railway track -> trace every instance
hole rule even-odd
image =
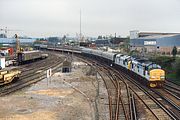
[[[62,60],[61,58],[61,61],[59,57],[54,57],[56,58],[52,57],[54,58],[50,63],[48,59],[46,63],[45,61],[45,64],[41,64],[41,67],[40,67],[35,69],[36,64],[34,65],[33,63],[33,66],[27,71],[24,70],[22,74],[18,80],[19,81],[16,81],[4,86],[1,86],[0,90],[1,92],[0,91],[0,96],[3,96],[18,90],[30,85],[39,81],[45,78],[46,78],[46,70],[50,68],[52,68],[52,72],[53,72],[57,71],[60,66],[61,66]]]
[[[96,66],[97,69],[96,69],[98,73],[101,77],[105,84],[106,90],[107,88],[108,98],[109,102],[108,103],[110,120],[117,120],[122,119],[129,120],[129,117],[126,110],[126,105],[129,109],[129,103],[127,103],[123,100],[122,89],[122,82],[116,78],[112,72],[105,68],[97,66],[96,63],[94,63],[92,64],[87,61],[86,61],[82,60],[87,63],[91,66],[94,67]]]
[[[180,100],[180,87],[177,85],[172,84],[169,82],[167,82],[164,87],[164,90],[167,91],[178,99]]]
[[[166,91],[167,92],[178,100],[180,100],[180,92],[178,91],[176,91],[167,87],[164,87],[164,91]]]
[[[146,87],[141,84],[125,73],[119,70],[117,70],[113,69],[106,65],[98,63],[101,67],[107,66],[106,67],[109,69],[113,71],[117,74],[115,75],[121,75],[118,77],[122,77],[124,80],[122,81],[126,81],[126,83],[130,86],[136,86],[134,87],[129,87],[130,91],[131,91],[129,97],[130,95],[129,106],[129,114],[131,119],[137,119],[137,115],[136,104],[134,104],[137,98],[143,103],[151,114],[154,118],[155,119],[159,120],[160,119],[166,118],[167,119],[179,120],[179,109],[176,108],[172,106],[173,105],[168,103],[170,102],[166,99],[162,98],[162,95],[161,95],[156,92],[154,92],[158,90],[153,90]],[[152,105],[148,105],[144,99],[141,98],[143,97],[139,95],[137,91],[137,89],[146,95],[152,102],[154,106],[157,106],[154,108],[150,106]],[[161,110],[161,114],[157,113],[157,109],[156,111],[157,108],[160,112]],[[121,80],[123,79],[119,79],[117,80]],[[136,98],[135,100],[133,99]],[[112,106],[111,104],[110,107]],[[170,107],[171,109],[168,108]],[[88,60],[90,60],[89,58]],[[112,114],[111,112],[110,114]]]
[[[150,119],[153,115],[153,119],[158,119],[156,120],[163,119],[168,119],[179,120],[180,116],[178,107],[173,106],[174,102],[169,102],[168,98],[163,96],[162,94],[158,94],[158,90],[154,89],[150,89],[145,86],[144,86],[138,82],[134,79],[133,80],[133,76],[127,75],[127,72],[124,72],[120,69],[118,69],[118,71],[109,67],[108,66],[103,64],[103,65],[98,63],[99,65],[104,67],[105,66],[110,70],[117,74],[115,75],[119,75],[124,79],[117,79],[120,80],[124,81],[130,86],[134,86],[132,87],[127,87],[129,88],[131,92],[129,94],[129,110],[128,114],[131,116],[125,119],[134,119],[139,118],[140,114],[136,108],[137,107],[137,102],[141,101],[151,114],[151,115]],[[115,115],[113,116],[118,116],[118,109],[114,109],[119,107],[116,106],[119,106],[120,100],[118,97],[113,97],[115,98],[115,102],[114,102],[116,107],[112,108],[113,104],[111,97],[114,94],[110,93],[112,95],[109,95],[109,100],[111,103],[110,105],[109,103],[110,113],[111,119],[118,119],[118,117],[112,117],[115,112]],[[115,96],[119,95],[118,90],[119,88],[116,82],[116,85],[114,85]],[[147,103],[147,98],[153,103],[153,107],[152,105]],[[112,79],[114,81],[117,81],[118,80],[111,76],[112,77],[108,79]],[[176,89],[176,91],[177,91],[179,92],[180,91]],[[93,63],[96,63],[94,62],[90,61]],[[144,113],[146,112],[148,111],[144,111]],[[84,57],[83,59],[85,59]],[[113,86],[112,84],[111,86]],[[89,59],[88,60],[89,62]],[[119,85],[120,87],[120,84]],[[144,95],[141,95],[142,94]],[[138,99],[140,100],[137,100]]]
[[[126,79],[138,87],[140,89],[156,103],[166,114],[170,116],[171,119],[178,120],[180,118],[179,113],[179,109],[175,107],[173,102],[170,103],[170,102],[169,98],[164,97],[163,95],[158,93],[157,91],[159,90],[157,89],[158,90],[154,89],[150,89],[144,86],[132,78],[130,76],[119,70],[120,71],[116,71],[120,74],[123,75],[125,79]],[[129,86],[130,84],[128,81]]]
[[[117,80],[116,76],[114,76],[114,74],[110,71],[107,69],[100,67],[99,70],[100,72],[99,73],[105,84],[106,88],[108,92],[109,103],[110,119],[111,120],[125,119],[128,120],[129,118],[128,114],[127,113],[126,108],[125,106],[130,104],[124,102],[126,101],[123,101],[122,92],[122,88],[121,83],[122,85],[121,81]],[[110,79],[105,79],[103,75],[104,72],[108,77]]]
[[[148,106],[146,102],[147,98],[145,99],[143,99],[142,95],[140,95],[137,93],[141,92],[141,94],[143,93],[136,88],[134,87],[130,87],[134,85],[130,85],[127,80],[127,78],[126,78],[121,74],[119,74],[119,72],[113,69],[108,67],[110,69],[115,72],[113,73],[116,74],[117,78],[120,78],[117,80],[120,80],[125,84],[126,88],[129,92],[126,94],[129,94],[129,110],[128,114],[129,114],[131,120],[138,119],[143,119],[143,117],[141,117],[141,114],[144,114],[144,111],[143,113],[139,112],[138,114],[137,106],[138,108],[137,101],[138,101],[142,103],[143,104],[142,106],[146,108],[149,113],[149,114],[144,117],[144,118],[148,118],[148,117],[152,119],[152,118],[154,119],[158,119],[157,115],[154,113],[150,106]],[[145,95],[145,94],[143,95],[144,97]],[[149,97],[148,100],[150,100]],[[127,110],[128,112],[128,109]]]
[[[98,72],[103,80],[105,84],[108,93],[109,105],[108,103],[109,107],[110,120],[117,120],[121,119],[130,120],[135,120],[139,118],[138,113],[137,106],[135,102],[136,101],[138,100],[142,102],[146,108],[150,111],[151,115],[150,117],[155,119],[159,119],[157,117],[151,109],[141,97],[126,83],[123,76],[119,75],[116,71],[112,70],[107,67],[103,65],[97,64],[99,65],[93,64],[95,63],[94,61],[91,63],[88,62],[83,60],[85,62],[91,65],[92,66],[96,66],[97,70],[98,68],[100,72]],[[109,77],[104,77],[107,76]]]

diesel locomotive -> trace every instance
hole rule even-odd
[[[140,82],[147,84],[149,87],[153,88],[158,87],[162,87],[165,81],[165,71],[158,65],[148,60],[144,59],[135,58],[127,55],[115,53],[106,52],[104,51],[91,49],[87,48],[83,48],[82,51],[83,56],[92,57],[96,59],[106,63],[110,65],[111,66],[113,66],[127,72],[133,76],[135,76],[138,80],[142,80]]]

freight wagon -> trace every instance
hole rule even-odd
[[[18,64],[22,64],[34,61],[40,59],[47,58],[48,56],[48,54],[44,54],[40,51],[39,50],[35,50],[33,51],[26,51],[18,53],[17,58],[17,60]]]

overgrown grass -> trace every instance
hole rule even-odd
[[[170,74],[166,74],[166,78],[178,84],[179,86],[180,84],[180,77],[179,79],[175,73],[168,73]]]

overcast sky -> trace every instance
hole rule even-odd
[[[67,34],[71,36],[75,36],[79,32],[79,28],[80,10],[81,8],[82,14],[82,31],[83,35],[88,36],[108,35],[112,34],[117,33],[117,35],[125,36],[129,35],[130,30],[150,31],[157,32],[180,32],[180,0],[0,0],[0,28],[8,27],[8,28],[13,30],[17,29],[23,31],[18,31],[19,34],[24,35],[35,37],[60,36]],[[12,31],[8,34],[12,34],[16,31]]]

